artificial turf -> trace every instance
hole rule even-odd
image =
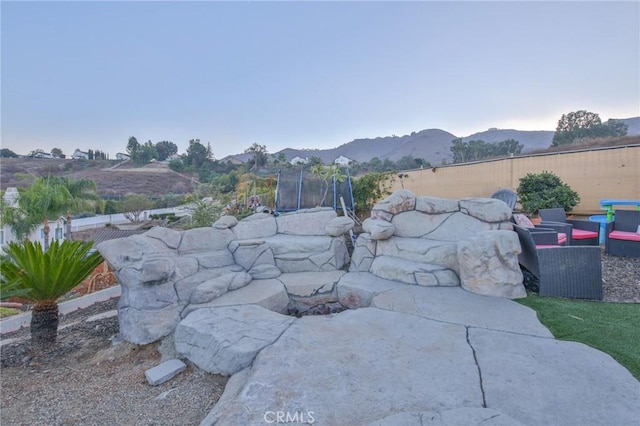
[[[610,355],[629,370],[640,381],[640,304],[634,303],[616,303],[574,300],[548,297],[541,297],[534,294],[530,294],[525,298],[516,301],[535,310],[541,323],[547,327],[557,339],[580,342],[600,350]]]

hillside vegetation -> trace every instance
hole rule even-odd
[[[194,183],[191,178],[171,171],[166,164],[158,163],[153,163],[138,167],[132,164],[125,164],[119,165],[120,161],[108,160],[35,159],[30,158],[1,158],[0,186],[3,191],[10,187],[28,187],[37,176],[66,176],[76,179],[84,178],[95,180],[98,192],[102,197],[120,197],[129,194],[142,194],[154,198],[170,193],[177,194],[186,194],[194,191]]]

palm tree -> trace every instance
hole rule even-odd
[[[18,240],[23,240],[41,224],[44,224],[44,249],[48,250],[50,229],[49,224],[49,218],[56,218],[63,214],[67,214],[67,239],[70,235],[70,226],[71,212],[95,207],[100,199],[96,191],[95,181],[84,179],[74,180],[67,177],[50,177],[44,178],[38,177],[32,185],[27,188],[19,190],[20,194],[17,206],[4,206],[2,210],[2,223],[10,225]]]
[[[33,302],[33,308],[30,329],[33,348],[40,349],[56,342],[59,310],[57,300],[82,282],[104,260],[98,251],[88,254],[92,247],[93,242],[69,241],[60,242],[56,239],[45,252],[39,242],[9,243],[4,247],[5,253],[0,264],[0,293],[3,299],[5,291],[20,292],[21,297]]]
[[[94,208],[103,201],[97,192],[97,187],[95,181],[83,178],[79,179],[73,179],[65,176],[63,177],[54,177],[50,178],[50,182],[56,185],[60,185],[66,188],[69,193],[70,197],[66,213],[66,217],[67,221],[66,226],[65,237],[70,240],[71,234],[72,211],[76,211],[96,209]]]

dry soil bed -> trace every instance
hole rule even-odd
[[[117,298],[61,317],[58,344],[48,352],[34,356],[29,351],[28,328],[2,336],[3,341],[1,361],[1,401],[0,421],[2,425],[198,425],[220,397],[228,378],[205,373],[191,364],[185,371],[166,383],[154,387],[147,383],[144,372],[162,362],[161,348],[158,343],[140,346],[124,342],[112,344],[119,331],[116,317],[88,323],[82,320],[97,313],[115,309]],[[19,339],[10,343],[8,339]]]

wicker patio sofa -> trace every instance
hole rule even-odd
[[[514,225],[514,230],[518,235],[523,252],[518,256],[520,264],[539,280],[539,295],[569,298],[602,300],[602,272],[599,246],[557,246],[558,237],[556,232],[552,230],[543,231],[539,230],[532,232],[528,229],[518,225]]]
[[[552,209],[539,209],[539,215],[542,221],[539,225],[546,227],[559,223],[565,225],[572,225],[567,230],[569,245],[599,245],[599,234],[600,226],[599,222],[593,222],[586,220],[568,219],[563,208],[554,208]]]
[[[640,211],[624,210],[615,210],[615,221],[608,223],[605,236],[605,252],[610,255],[625,257],[640,257],[640,233],[637,233],[640,222]]]

